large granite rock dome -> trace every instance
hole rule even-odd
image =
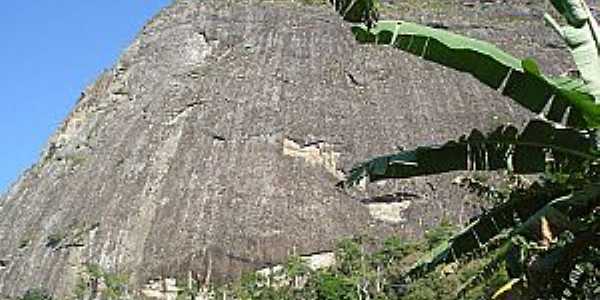
[[[131,273],[132,284],[140,284],[153,277],[185,274],[189,269],[200,275],[210,272],[214,281],[232,278],[245,271],[278,262],[289,253],[309,254],[330,250],[337,239],[355,234],[416,236],[443,218],[463,223],[474,210],[464,201],[464,192],[448,184],[455,174],[373,185],[366,192],[337,190],[335,185],[344,170],[369,157],[419,145],[437,143],[467,133],[472,127],[489,128],[511,119],[519,125],[528,113],[469,77],[394,50],[356,45],[347,27],[327,6],[301,5],[294,1],[206,1],[176,1],[150,21],[116,64],[86,90],[68,118],[51,139],[38,163],[24,174],[0,200],[0,297],[16,297],[29,288],[44,287],[62,299],[70,294],[85,263],[97,263],[107,270]],[[444,27],[496,42],[519,56],[536,56],[551,74],[565,67],[567,55],[550,31],[542,27],[539,8],[520,1],[486,4],[463,5],[463,1],[384,1],[392,4],[383,13]],[[362,199],[391,192],[403,192],[391,203],[366,205]]]

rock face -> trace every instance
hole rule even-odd
[[[528,113],[469,77],[391,49],[356,45],[348,29],[328,7],[302,5],[289,1],[205,1],[176,1],[147,24],[116,65],[86,90],[71,114],[50,141],[38,164],[26,172],[0,201],[0,298],[20,296],[28,288],[44,287],[61,299],[70,296],[86,263],[94,263],[109,271],[130,274],[131,286],[140,286],[153,277],[183,276],[190,271],[217,281],[237,277],[243,270],[258,269],[278,262],[293,250],[303,255],[330,250],[337,239],[355,234],[416,236],[443,218],[463,223],[474,210],[464,201],[464,192],[449,184],[454,174],[372,185],[366,192],[337,190],[335,186],[341,171],[369,157],[423,144],[440,143],[476,128],[490,128],[505,121],[522,122]],[[463,6],[461,1],[386,1],[394,3],[385,13],[455,30],[493,41],[516,54],[537,56],[548,72],[557,73],[568,61],[564,50],[538,18],[539,9],[514,1],[498,4]],[[392,214],[379,205],[370,214],[368,197],[399,191],[392,199]]]

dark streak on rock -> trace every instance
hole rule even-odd
[[[359,200],[362,204],[380,203],[390,203],[401,202],[409,200],[419,199],[422,197],[418,194],[409,192],[399,192],[395,193],[385,195],[373,197]]]

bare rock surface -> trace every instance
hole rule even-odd
[[[220,281],[237,277],[242,271],[273,266],[293,251],[305,255],[331,250],[337,239],[357,234],[417,236],[443,218],[464,223],[474,211],[464,200],[464,192],[450,184],[453,174],[371,185],[366,192],[338,190],[335,186],[341,171],[367,158],[422,144],[435,144],[467,133],[472,128],[491,128],[509,120],[520,125],[528,113],[470,77],[391,49],[356,45],[348,29],[328,7],[303,5],[288,1],[175,1],[149,22],[113,68],[101,75],[84,93],[71,114],[49,142],[39,162],[22,176],[0,200],[0,297],[19,297],[28,288],[45,287],[62,300],[70,295],[86,263],[95,263],[112,272],[129,273],[133,286],[140,286],[152,279],[182,276],[190,271]],[[477,4],[466,6],[460,1],[391,1],[384,14],[442,26],[494,42],[520,56],[536,56],[546,71],[557,74],[569,66],[568,56],[537,16],[529,18],[527,13],[538,10],[522,1],[506,1],[489,4],[485,11]],[[368,207],[372,196],[400,192],[390,199],[394,209],[391,213],[379,204],[376,208],[384,217],[372,216]],[[517,11],[518,17],[504,17]]]

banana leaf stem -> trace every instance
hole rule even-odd
[[[585,2],[586,1],[582,1],[582,4],[588,15],[588,25],[590,26],[590,30],[594,39],[598,53],[599,56],[600,54],[600,39],[599,41],[600,30],[599,26],[591,11],[589,7]]]
[[[544,19],[548,25],[550,25],[555,32],[564,39],[565,38],[564,35],[563,31],[561,27],[558,23],[550,14],[546,13],[544,15]]]

